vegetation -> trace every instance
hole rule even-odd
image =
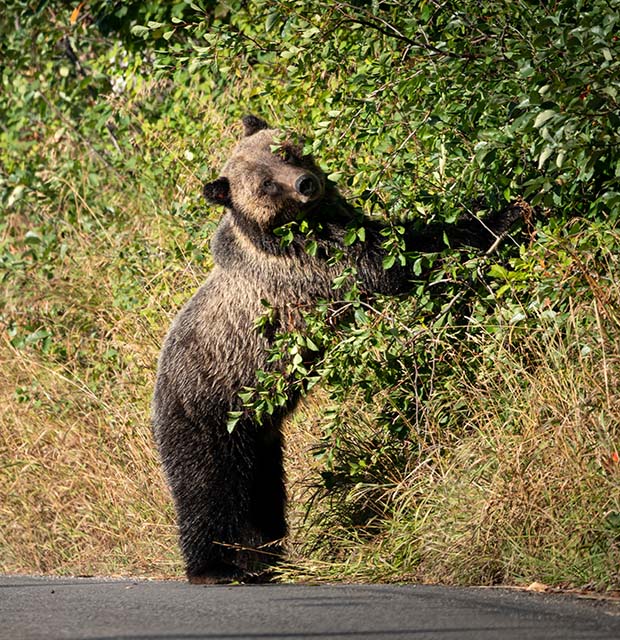
[[[158,350],[170,320],[211,268],[208,243],[220,213],[201,202],[200,185],[216,174],[238,134],[237,118],[248,111],[309,135],[309,146],[349,198],[368,213],[393,221],[387,269],[398,260],[412,264],[412,296],[364,301],[356,290],[342,290],[343,312],[336,322],[327,308],[308,318],[309,338],[281,335],[276,354],[316,344],[326,353],[314,368],[293,357],[297,384],[318,383],[288,427],[292,533],[291,562],[283,578],[400,580],[411,579],[473,584],[536,582],[620,589],[620,231],[619,0],[490,2],[263,0],[216,2],[74,2],[9,0],[0,19],[0,52],[10,64],[0,70],[0,328],[0,571],[180,575],[173,515],[150,436],[149,405]],[[531,205],[535,215],[492,256],[447,251],[425,256],[403,254],[398,233],[402,219],[424,223],[503,208],[516,197]],[[277,379],[265,377],[265,385],[247,399],[259,413],[277,402]],[[351,229],[351,242],[363,242],[363,231]]]

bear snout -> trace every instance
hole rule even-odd
[[[320,195],[321,187],[319,180],[313,174],[303,174],[297,178],[294,185],[295,191],[309,201],[314,199]]]

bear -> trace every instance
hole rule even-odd
[[[299,400],[292,391],[286,404],[260,420],[245,408],[239,394],[245,389],[257,387],[257,372],[285,366],[268,358],[275,333],[303,329],[303,310],[312,308],[320,301],[337,301],[333,280],[352,267],[361,290],[369,295],[406,293],[412,275],[400,262],[385,270],[384,225],[361,214],[348,203],[294,136],[270,127],[263,119],[249,114],[242,119],[244,134],[217,178],[202,189],[208,202],[226,208],[210,243],[214,265],[206,281],[179,312],[167,334],[159,358],[152,407],[153,432],[175,507],[181,550],[188,582],[207,584],[268,579],[283,553],[283,541],[287,533],[282,421]],[[474,217],[453,225],[427,227],[421,230],[409,225],[403,237],[408,251],[434,252],[446,249],[446,235],[452,247],[468,246],[485,251],[498,242],[523,212],[519,203],[482,221]],[[302,219],[314,225],[313,250],[309,250],[309,237],[293,224],[288,243],[276,231]],[[354,223],[365,227],[364,241],[345,242],[347,227]],[[265,302],[271,310],[271,331],[260,330],[256,322],[265,312]],[[233,429],[227,428],[231,411],[241,416]]]

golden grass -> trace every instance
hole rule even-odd
[[[160,183],[163,171],[136,181],[136,175],[106,166],[76,139],[70,137],[50,146],[47,180],[58,188],[52,200],[39,194],[21,210],[7,213],[3,244],[16,257],[24,255],[25,267],[9,271],[2,285],[0,359],[0,571],[90,574],[178,575],[181,571],[172,506],[160,470],[151,434],[149,407],[159,347],[175,310],[191,295],[210,266],[208,257],[196,264],[196,250],[208,255],[208,234],[192,242],[186,222],[171,214],[174,202],[192,205],[199,200],[200,181],[195,172],[183,164],[181,178]],[[186,147],[184,139],[146,128],[139,143],[167,157],[179,170]],[[52,244],[52,255],[29,256],[23,241],[32,224],[40,224],[65,245],[66,254]],[[77,181],[60,178],[62,168],[54,168],[72,155],[80,157],[84,168]],[[130,152],[138,169],[151,170],[138,145]],[[84,176],[96,169],[103,187],[93,187]],[[36,337],[43,329],[50,337]]]
[[[437,486],[428,527],[421,535],[421,571],[430,578],[450,581],[492,583],[518,580],[619,587],[620,583],[620,460],[620,334],[592,326],[587,320],[598,316],[599,299],[582,308],[573,308],[569,330],[547,329],[529,336],[514,355],[508,345],[491,340],[497,351],[485,378],[463,387],[471,413],[471,436],[462,440]],[[609,312],[617,315],[618,290]]]
[[[6,342],[0,348],[0,404],[0,447],[3,463],[0,479],[0,517],[3,525],[0,529],[1,570],[12,572],[41,572],[83,574],[175,573],[178,563],[174,553],[174,525],[150,437],[147,415],[148,398],[135,398],[135,389],[145,386],[144,374],[127,372],[92,389],[93,385],[68,368],[52,368],[38,357],[19,353]]]
[[[0,478],[0,569],[6,571],[35,571],[61,573],[169,573],[177,570],[172,515],[151,439],[148,414],[150,392],[159,343],[165,325],[153,327],[153,316],[162,314],[154,299],[150,314],[114,307],[113,298],[118,285],[114,252],[119,248],[116,241],[106,247],[89,247],[87,255],[77,256],[51,281],[29,280],[6,302],[2,313],[26,333],[35,327],[48,327],[53,335],[51,347],[46,350],[39,344],[14,346],[6,331],[0,344],[0,448],[2,463]]]

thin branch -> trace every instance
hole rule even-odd
[[[382,18],[375,16],[365,19],[346,12],[345,9],[356,9],[345,3],[339,3],[337,8],[347,21],[353,24],[358,24],[379,32],[388,37],[391,37],[421,49],[431,52],[435,54],[457,59],[473,60],[483,58],[484,56],[471,53],[456,53],[448,50],[443,50],[431,44],[425,36],[426,43],[409,37],[400,32],[396,27]]]

